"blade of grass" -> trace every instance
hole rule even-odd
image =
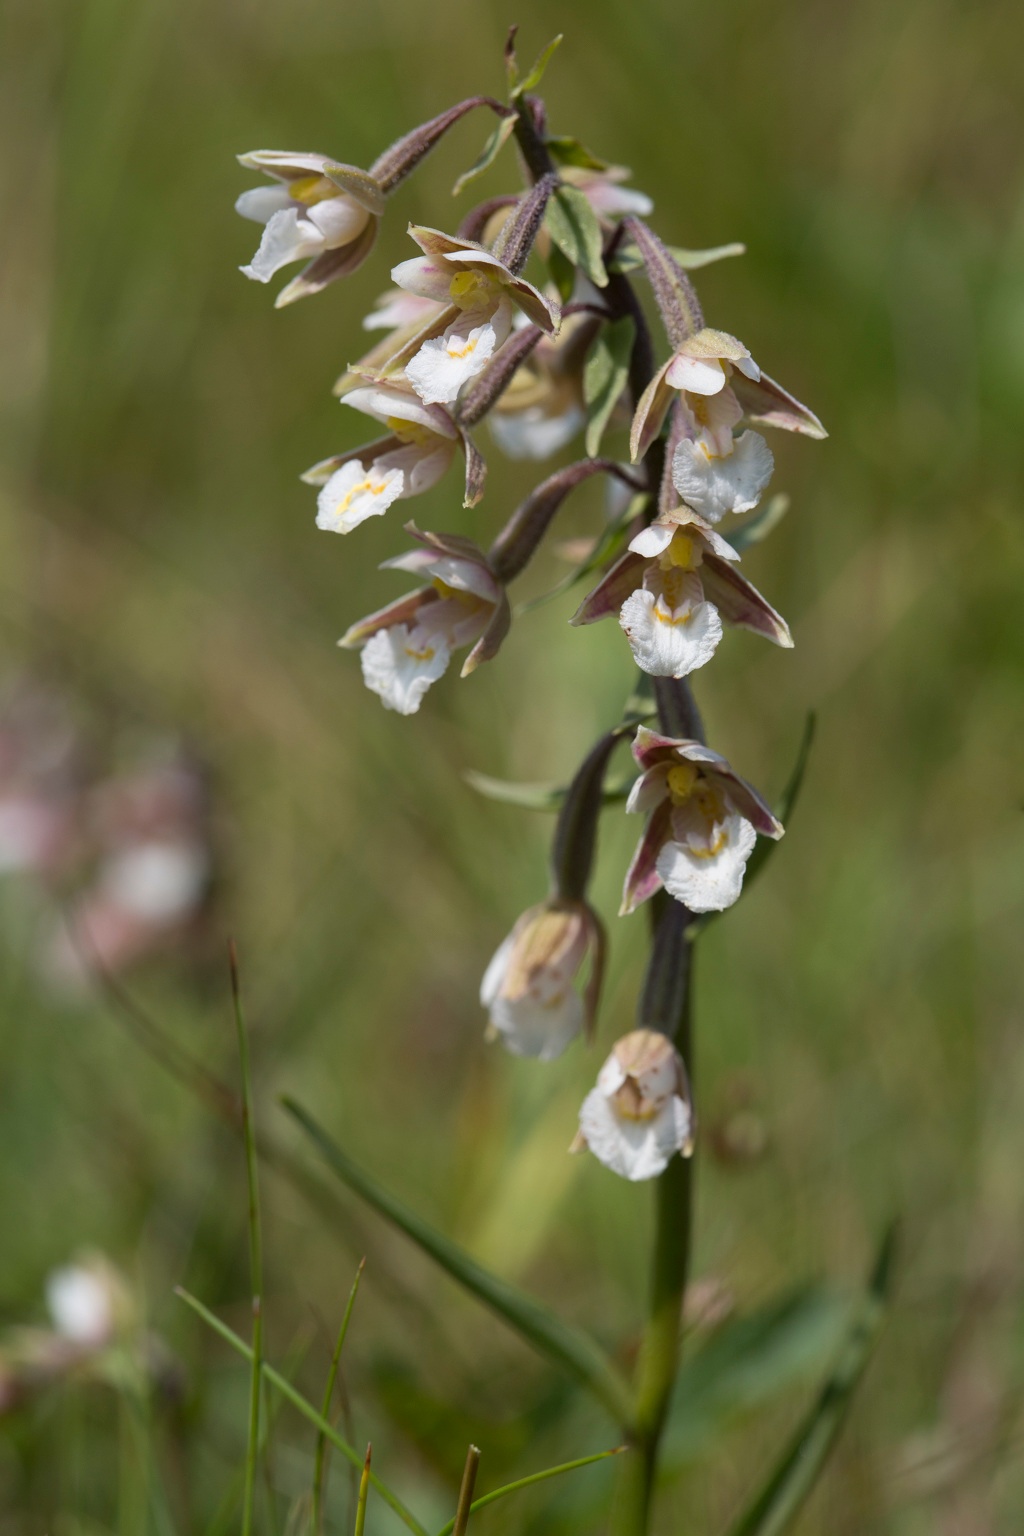
[[[627,1447],[620,1446],[571,1461],[530,1475],[485,1494],[471,1504],[469,1513],[473,1513],[521,1489],[571,1471],[588,1466],[620,1454]],[[452,1520],[438,1532],[436,1536],[453,1536],[456,1521]]]
[[[354,1532],[354,1536],[363,1536],[365,1525],[366,1512],[371,1473],[371,1465],[372,1445],[368,1443],[363,1468],[360,1479]]]
[[[330,1443],[353,1465],[362,1470],[366,1461],[322,1416],[318,1411],[287,1379],[264,1360],[262,1364],[262,1377],[293,1405],[299,1413],[322,1432]],[[175,1294],[187,1305],[215,1332],[245,1359],[252,1360],[253,1354],[251,1347],[200,1301],[182,1287],[175,1287]],[[371,1472],[369,1480],[374,1488],[415,1536],[428,1536],[426,1529],[392,1490],[385,1485],[377,1475]]]
[[[760,1493],[731,1529],[728,1536],[781,1536],[790,1528],[811,1491],[844,1424],[854,1392],[865,1371],[885,1318],[896,1244],[895,1225],[885,1233],[866,1292],[833,1371]]]
[[[540,1352],[589,1389],[625,1429],[631,1422],[632,1404],[628,1385],[600,1346],[586,1334],[563,1322],[540,1303],[491,1273],[386,1190],[336,1145],[323,1129],[302,1107],[287,1097],[281,1102],[317,1147],[330,1168],[352,1190],[412,1240],[462,1286],[493,1311]]]
[[[333,1354],[327,1380],[321,1413],[323,1419],[329,1423],[331,1405],[339,1367],[340,1359],[352,1314],[356,1297],[366,1261],[365,1257],[360,1260],[350,1292],[343,1316]],[[316,1444],[312,1513],[313,1532],[320,1533],[322,1524],[322,1503],[326,1458],[326,1440],[324,1433],[319,1431]],[[364,1472],[365,1476],[369,1465],[369,1447]]]
[[[468,1449],[456,1512],[451,1528],[454,1536],[465,1536],[473,1504],[473,1497],[480,1458],[480,1449],[471,1443]]]
[[[237,1035],[242,1092],[242,1127],[246,1161],[252,1300],[252,1363],[248,1441],[243,1501],[242,1536],[251,1536],[259,1439],[263,1325],[262,1312],[262,1241],[257,1162],[253,1126],[251,1079],[247,1033],[241,1004],[240,981],[236,949],[232,940],[228,945],[232,995]]]

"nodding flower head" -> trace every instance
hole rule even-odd
[[[269,176],[274,184],[244,191],[235,202],[236,212],[265,226],[260,244],[251,262],[240,269],[248,277],[266,284],[281,268],[301,260],[310,264],[277,295],[277,308],[322,289],[335,280],[356,270],[372,249],[385,199],[378,182],[367,173],[317,154],[259,151],[238,156],[241,165]]]
[[[490,1031],[514,1054],[550,1061],[562,1053],[581,1030],[589,1036],[593,1029],[603,964],[603,932],[597,916],[585,902],[552,898],[525,911],[494,955],[481,983],[480,1002],[488,1010]],[[589,958],[591,972],[585,989],[579,990],[578,975]]]
[[[711,660],[722,635],[723,623],[749,629],[786,648],[793,644],[786,622],[735,569],[739,554],[703,519],[682,505],[668,512],[633,537],[625,554],[613,565],[581,605],[571,622],[580,626],[617,612],[637,665],[650,675],[682,678]]]
[[[784,829],[756,790],[736,774],[727,760],[698,742],[668,737],[640,726],[632,750],[642,771],[627,799],[627,812],[647,814],[647,823],[626,878],[622,911],[628,914],[663,887],[693,913],[724,910],[739,899],[746,865],[759,834],[778,840]]]
[[[399,569],[430,578],[430,582],[354,624],[338,643],[345,648],[360,648],[365,684],[380,697],[385,707],[407,715],[417,712],[428,688],[444,674],[456,649],[473,646],[462,667],[462,677],[496,654],[510,625],[508,598],[480,549],[470,541],[454,535],[422,533],[411,523],[406,529],[423,546],[384,563],[384,568]]]
[[[557,307],[482,245],[421,226],[410,226],[410,234],[425,254],[397,265],[391,274],[396,284],[410,293],[441,303],[444,307],[410,347],[410,355],[393,360],[404,362],[406,375],[425,403],[453,403],[463,386],[480,372],[509,335],[517,308],[548,334],[557,331],[559,318]]]
[[[589,1149],[605,1166],[630,1181],[642,1181],[662,1174],[675,1154],[689,1156],[693,1148],[693,1116],[684,1064],[674,1045],[662,1032],[640,1028],[619,1039],[599,1072],[596,1087],[586,1096],[579,1114],[579,1132],[571,1150]]]

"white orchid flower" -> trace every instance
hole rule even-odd
[[[619,1040],[599,1072],[596,1086],[585,1098],[579,1114],[579,1132],[571,1150],[589,1149],[605,1166],[630,1181],[641,1181],[661,1175],[674,1155],[690,1156],[693,1148],[693,1117],[684,1065],[673,1043],[661,1032],[639,1028]]]
[[[603,965],[603,935],[599,919],[585,903],[552,899],[526,910],[493,956],[481,984],[480,999],[489,1016],[489,1029],[511,1053],[547,1061],[559,1057],[581,1031],[592,1032]],[[582,993],[576,988],[577,977],[589,955],[591,961],[589,982]]]

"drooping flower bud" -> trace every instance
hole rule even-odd
[[[493,956],[481,984],[480,1001],[488,1011],[491,1031],[511,1053],[546,1061],[559,1057],[581,1030],[589,1037],[593,1029],[603,967],[604,941],[600,920],[586,902],[551,899],[526,910]],[[576,986],[579,973],[589,958],[591,972],[582,993]]]
[[[571,1150],[589,1149],[606,1167],[632,1182],[660,1176],[676,1153],[689,1157],[693,1149],[693,1116],[683,1059],[667,1036],[656,1030],[637,1029],[620,1039],[600,1070],[595,1088],[587,1095],[580,1110],[578,1135]]]

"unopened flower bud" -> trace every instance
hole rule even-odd
[[[594,1024],[603,960],[603,936],[598,918],[585,903],[551,899],[527,910],[496,952],[482,980],[481,1003],[488,1010],[491,1030],[511,1053],[550,1061],[560,1055],[583,1028],[589,1036]],[[576,987],[577,976],[589,956],[591,974],[582,994]]]
[[[580,1111],[579,1132],[571,1150],[589,1149],[603,1164],[631,1182],[660,1176],[675,1153],[688,1157],[693,1149],[693,1118],[684,1064],[677,1050],[667,1036],[656,1030],[638,1029],[620,1039],[598,1074],[597,1085],[586,1097]]]

